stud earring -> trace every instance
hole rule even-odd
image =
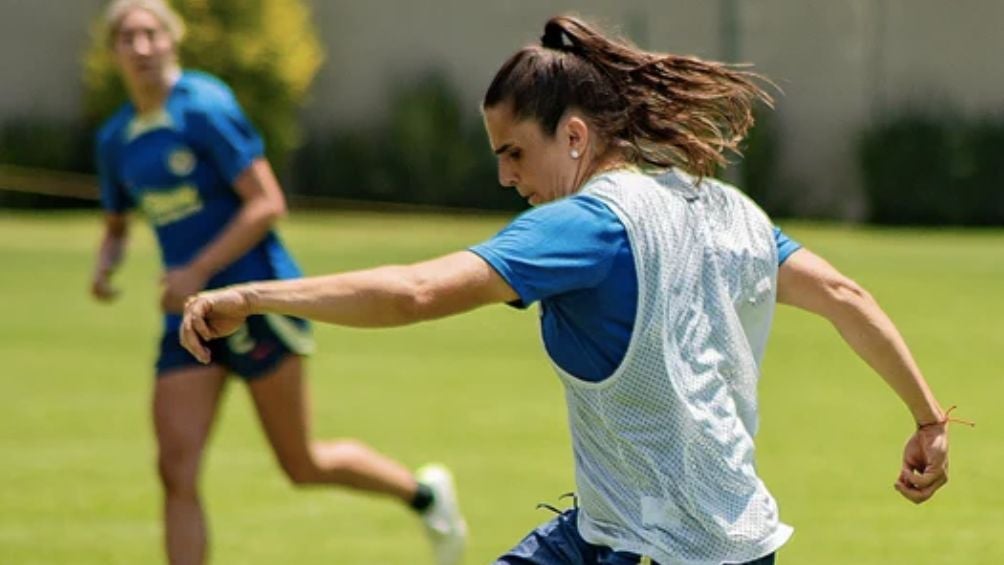
[[[570,151],[570,155],[572,159],[577,159],[580,157],[580,153],[578,150],[574,149]]]

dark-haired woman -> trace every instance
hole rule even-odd
[[[699,59],[643,52],[623,41],[612,40],[576,18],[560,17],[548,21],[541,43],[521,49],[504,63],[485,94],[483,109],[488,136],[499,161],[499,180],[535,205],[487,242],[431,261],[286,282],[252,284],[200,295],[187,305],[181,340],[196,357],[209,362],[211,354],[201,341],[225,335],[251,313],[278,312],[349,326],[394,326],[461,313],[486,304],[507,303],[521,308],[540,301],[543,343],[565,388],[574,453],[578,506],[537,529],[497,561],[502,564],[615,563],[709,564],[771,563],[792,529],[779,521],[776,502],[756,474],[753,439],[757,428],[756,384],[776,300],[825,316],[837,327],[848,344],[890,384],[908,407],[918,425],[908,444],[896,488],[915,503],[928,499],[945,481],[947,449],[946,419],[893,324],[867,293],[820,258],[785,238],[754,203],[732,187],[707,177],[750,128],[753,103],[769,100],[753,75]]]

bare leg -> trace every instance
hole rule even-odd
[[[282,361],[272,374],[250,382],[249,388],[266,435],[282,468],[293,483],[298,485],[319,484],[341,485],[360,490],[394,496],[407,504],[416,495],[417,483],[411,472],[402,465],[355,440],[315,441],[309,440],[309,415],[306,385],[303,376],[303,361],[299,356],[291,355]]]
[[[207,546],[206,524],[198,494],[197,482],[203,449],[212,427],[226,376],[225,370],[217,366],[181,368],[156,379],[153,402],[154,423],[158,447],[158,470],[164,493],[165,544],[168,560],[171,565],[200,565],[206,562]]]

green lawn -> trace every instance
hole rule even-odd
[[[1000,403],[1003,397],[1004,232],[858,230],[794,224],[787,231],[869,287],[898,322],[940,398],[980,424],[975,430],[954,429],[952,481],[933,501],[919,507],[902,500],[892,487],[911,420],[897,400],[821,320],[783,308],[778,313],[761,386],[760,470],[797,534],[779,555],[785,564],[1004,564],[1004,493],[995,485],[1004,466]],[[157,256],[148,229],[137,225],[126,267],[119,278],[125,294],[113,308],[90,302],[85,292],[98,233],[98,217],[76,214],[26,215],[0,214],[0,303],[5,321],[0,330],[0,563],[138,564],[159,561],[158,494],[148,411],[154,339],[159,327],[156,302]],[[546,363],[537,337],[535,313],[495,307],[450,320],[397,330],[367,331],[317,327],[319,351],[311,363],[315,429],[320,436],[356,436],[414,466],[428,460],[442,460],[454,467],[473,534],[469,563],[486,563],[550,514],[533,507],[572,489],[569,447],[560,387]],[[225,564],[430,564],[418,522],[395,503],[339,492],[289,488],[270,456],[240,383],[233,382],[210,451],[203,483],[212,525],[214,562]],[[503,218],[300,213],[284,225],[285,238],[309,274],[426,257],[480,241],[503,224]]]

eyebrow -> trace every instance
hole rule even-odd
[[[506,143],[494,150],[494,154],[499,155],[505,152],[511,148],[513,144],[511,143]]]

